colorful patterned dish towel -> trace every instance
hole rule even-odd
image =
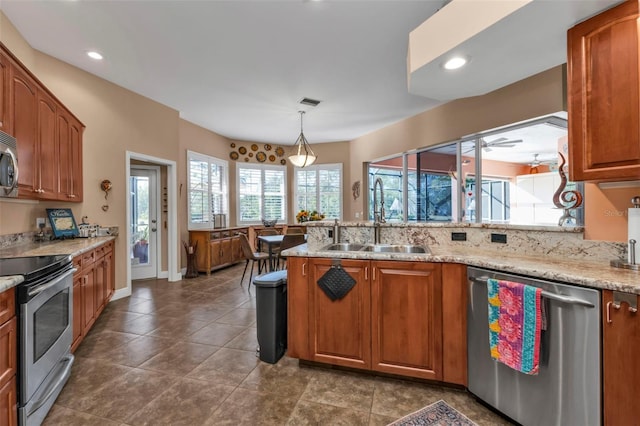
[[[539,365],[540,337],[544,319],[541,293],[542,289],[519,283],[489,279],[487,283],[488,289],[489,325],[490,349],[492,358],[522,373],[533,375],[538,374]]]

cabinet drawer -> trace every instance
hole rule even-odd
[[[82,254],[82,267],[86,267],[94,263],[96,258],[96,254],[95,250],[91,250]]]
[[[78,255],[73,258],[73,267],[79,271],[82,269],[83,263],[83,259],[82,255]]]
[[[108,244],[104,244],[95,249],[95,259],[99,259],[103,257],[107,253],[108,249]]]
[[[0,386],[4,385],[7,382],[16,374],[17,368],[17,349],[16,345],[17,341],[17,320],[15,316],[12,319],[4,323],[0,328]]]
[[[4,292],[0,293],[0,324],[1,324],[7,321],[12,317],[15,316],[15,305],[16,301],[15,296],[15,287],[10,289]]]

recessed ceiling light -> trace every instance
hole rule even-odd
[[[98,52],[94,51],[88,51],[87,54],[90,58],[97,60],[101,60],[103,59],[103,55]]]
[[[445,62],[443,66],[444,66],[445,69],[450,70],[454,70],[460,68],[466,64],[467,63],[467,59],[462,57],[453,57]]]

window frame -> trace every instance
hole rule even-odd
[[[236,222],[238,226],[262,225],[262,217],[258,220],[242,220],[241,210],[240,175],[241,169],[252,169],[261,171],[261,190],[260,195],[261,201],[260,203],[261,217],[263,212],[262,207],[264,203],[264,176],[265,170],[273,170],[282,171],[283,175],[284,189],[283,196],[283,212],[284,218],[278,220],[279,223],[288,223],[288,192],[287,188],[288,184],[287,177],[287,166],[285,165],[257,164],[249,163],[236,163]]]
[[[224,169],[221,186],[224,188],[218,192],[221,196],[223,201],[223,211],[215,214],[224,214],[229,215],[229,162],[225,160],[215,157],[193,151],[187,150],[187,207],[187,215],[188,221],[187,226],[188,230],[192,230],[213,229],[214,223],[213,212],[209,208],[207,221],[194,223],[192,220],[192,214],[191,205],[192,201],[191,176],[191,161],[193,160],[207,163],[207,188],[206,192],[208,199],[207,205],[211,206],[211,196],[212,192],[211,183],[211,165],[214,164]],[[206,191],[199,191],[204,193]]]
[[[339,214],[337,219],[341,221],[344,214],[343,191],[344,180],[343,165],[342,163],[327,163],[308,166],[304,168],[294,167],[293,195],[292,206],[293,211],[292,213],[294,217],[300,209],[297,203],[299,193],[298,190],[298,171],[303,171],[305,172],[314,171],[316,175],[316,189],[315,187],[316,206],[320,206],[321,206],[320,179],[320,171],[331,171],[338,170],[340,177],[340,182],[338,186],[339,198]],[[320,211],[319,207],[318,208],[318,213],[327,213]]]

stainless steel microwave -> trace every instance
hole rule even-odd
[[[1,131],[0,132],[0,197],[18,197],[18,176],[19,172],[18,168],[17,145],[16,139],[9,135]]]

